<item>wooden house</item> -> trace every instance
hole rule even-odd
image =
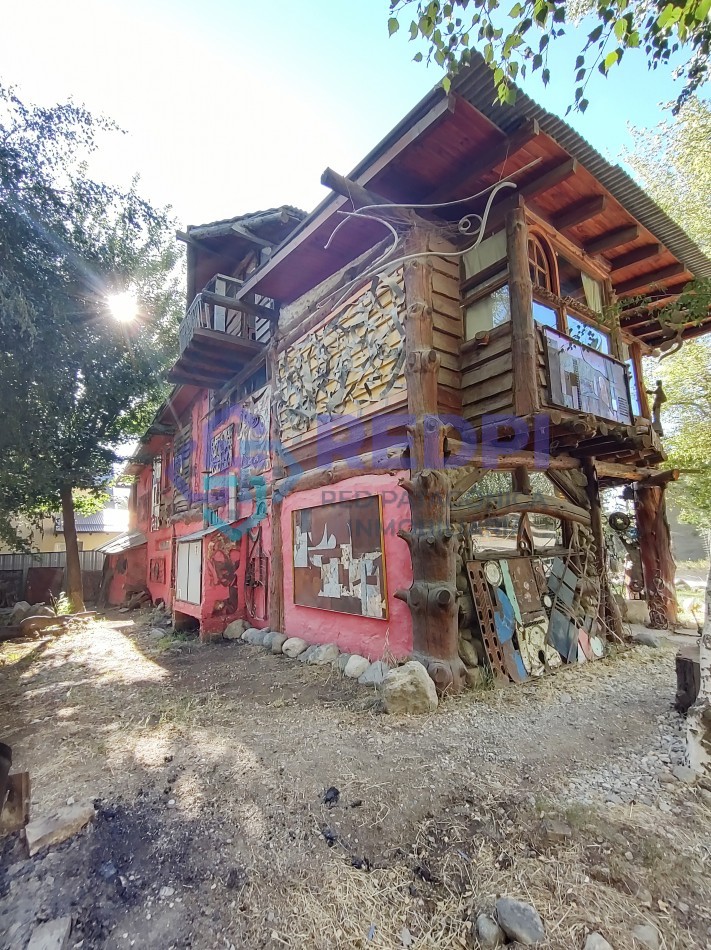
[[[682,291],[691,279],[711,277],[711,262],[621,169],[608,163],[568,125],[519,92],[515,106],[496,105],[490,71],[479,61],[458,76],[449,95],[434,89],[346,178],[328,169],[322,179],[331,193],[308,217],[288,208],[188,230],[188,312],[181,331],[181,355],[170,376],[176,387],[133,459],[135,524],[151,595],[169,602],[178,619],[194,617],[205,634],[219,632],[234,618],[372,657],[420,656],[440,690],[461,688],[477,664],[516,681],[548,666],[595,657],[620,630],[619,608],[607,582],[600,487],[627,486],[635,501],[647,596],[659,622],[674,620],[673,565],[664,510],[665,460],[658,415],[642,383],[641,358],[708,331],[708,323],[687,319]],[[664,306],[679,302],[671,323]]]

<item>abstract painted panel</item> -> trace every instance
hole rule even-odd
[[[387,600],[380,496],[371,496],[295,511],[293,517],[294,604],[381,619],[387,619]]]

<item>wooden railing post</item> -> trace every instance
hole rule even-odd
[[[525,417],[537,412],[539,405],[535,325],[533,317],[533,299],[528,257],[528,231],[523,208],[518,206],[507,212],[506,227],[512,338],[513,384],[514,412],[518,417]]]

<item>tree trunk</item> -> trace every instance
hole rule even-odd
[[[405,273],[407,305],[405,346],[407,355],[405,369],[408,391],[408,408],[411,419],[409,430],[411,477],[400,482],[410,498],[411,530],[398,532],[410,548],[414,583],[408,591],[397,591],[395,596],[407,603],[411,611],[413,632],[413,656],[425,665],[439,693],[458,693],[466,684],[466,670],[458,654],[458,611],[456,577],[457,532],[452,528],[450,518],[451,485],[444,471],[444,442],[446,430],[438,415],[437,396],[439,357],[433,345],[432,278],[430,266],[421,259],[408,262]],[[415,231],[410,251],[420,253],[428,249],[427,234]]]
[[[84,611],[84,607],[81,565],[79,555],[72,491],[71,486],[63,486],[60,492],[66,553],[65,585],[72,612]]]
[[[600,500],[598,480],[594,457],[584,459],[583,468],[586,478],[586,490],[590,506],[591,524],[591,529],[596,548],[595,555],[596,570],[600,580],[600,589],[604,602],[602,606],[603,614],[603,619],[610,627],[617,637],[621,638],[623,634],[623,628],[621,612],[610,585],[609,576],[606,568],[605,545],[602,510]]]
[[[700,687],[697,699],[687,714],[687,753],[690,767],[701,776],[711,780],[711,569],[707,581],[705,597],[705,614],[703,630],[700,640]]]
[[[638,485],[635,501],[639,545],[650,616],[650,626],[657,629],[664,629],[677,622],[677,610],[674,581],[675,575],[675,566],[671,551],[670,531],[667,519],[664,496],[665,485]]]

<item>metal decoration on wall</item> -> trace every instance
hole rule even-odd
[[[503,578],[501,568],[498,562],[494,561],[487,561],[484,565],[484,571],[487,582],[492,586],[497,587],[501,585]]]
[[[506,671],[513,681],[519,683],[524,681],[527,677],[527,672],[521,654],[514,643],[514,639],[517,629],[514,607],[506,592],[501,588],[497,588],[492,591],[492,595],[495,606],[494,613],[494,620],[499,641],[502,649]]]
[[[265,472],[270,467],[270,447],[269,440],[271,413],[271,393],[268,387],[258,396],[245,401],[242,411],[240,434],[240,471],[245,482],[252,476]]]
[[[388,614],[382,523],[381,496],[374,495],[293,511],[294,604],[381,619],[386,619]]]
[[[226,470],[232,466],[233,458],[234,428],[234,424],[230,424],[212,437],[210,448],[210,460],[209,469],[210,475],[215,475]]]
[[[484,564],[480,561],[469,561],[467,565],[467,573],[471,584],[473,600],[486,653],[492,673],[496,677],[508,680],[502,648],[497,635],[494,617],[494,610],[489,589],[484,572]]]
[[[546,646],[547,618],[541,618],[527,625],[518,631],[518,643],[523,663],[527,672],[532,676],[537,677],[544,674],[546,666],[546,655],[545,650]]]
[[[266,619],[268,599],[268,571],[269,559],[264,554],[262,542],[262,526],[260,525],[255,528],[249,530],[247,536],[247,563],[244,582],[245,590],[245,606],[248,614],[254,619],[262,620]]]
[[[151,558],[149,568],[149,577],[153,582],[163,584],[165,583],[165,557],[160,557],[158,558]]]
[[[402,321],[404,309],[404,291],[401,272],[394,279],[374,278],[368,289],[346,305],[321,327],[310,333],[280,354],[277,379],[279,388],[278,410],[281,431],[304,432],[320,419],[328,419],[334,414],[380,402],[394,389],[405,390],[403,370],[405,355],[403,343],[405,333]]]
[[[524,622],[541,613],[542,603],[531,559],[527,558],[512,558],[507,562],[513,588]]]

